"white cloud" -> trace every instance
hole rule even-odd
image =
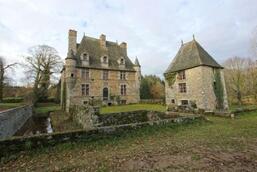
[[[8,56],[8,61],[22,61],[21,55],[25,53],[29,47],[39,44],[47,44],[56,48],[64,60],[66,55],[67,45],[67,30],[71,28],[78,30],[78,42],[84,33],[97,38],[102,33],[107,34],[107,39],[120,42],[125,41],[128,43],[128,52],[132,59],[138,57],[142,66],[142,70],[144,74],[156,74],[161,75],[177,52],[180,45],[180,40],[189,41],[192,39],[192,34],[195,34],[197,39],[209,53],[221,63],[227,58],[235,55],[244,56],[249,56],[250,39],[250,35],[253,29],[257,24],[257,0],[222,0],[212,1],[198,0],[194,1],[182,0],[173,1],[167,0],[161,0],[159,1],[151,0],[84,0],[10,0],[10,1],[0,0],[0,55]]]

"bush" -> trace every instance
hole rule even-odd
[[[7,97],[9,98],[4,98],[3,101],[3,103],[19,103],[23,102],[24,99],[21,97]]]

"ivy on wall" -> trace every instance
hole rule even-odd
[[[214,72],[214,78],[213,87],[217,102],[217,109],[221,109],[225,108],[223,106],[224,98],[224,94],[223,90],[224,92],[223,84],[221,78],[220,70],[219,69],[215,69]]]
[[[165,78],[167,81],[169,85],[169,86],[173,86],[174,82],[175,84],[176,78],[176,74],[178,73],[174,72],[172,73],[167,73],[165,74]]]

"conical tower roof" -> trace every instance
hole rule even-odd
[[[176,72],[182,70],[193,68],[199,66],[208,66],[216,68],[224,68],[216,62],[213,57],[212,58],[194,38],[193,40],[184,44],[182,44],[177,54],[169,66],[165,73]]]
[[[140,66],[140,64],[137,57],[136,58],[134,63],[136,66]]]

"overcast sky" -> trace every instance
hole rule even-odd
[[[78,41],[79,43],[84,33],[89,36],[98,37],[102,33],[106,34],[107,40],[122,42],[127,42],[128,46],[128,54],[133,62],[137,55],[142,67],[143,74],[154,74],[161,76],[177,52],[181,44],[182,39],[186,42],[192,40],[192,35],[195,34],[196,39],[218,62],[222,63],[225,59],[236,55],[246,57],[250,57],[250,39],[253,32],[257,25],[257,0],[216,0],[214,1],[200,0],[114,0],[0,0],[0,55],[8,57],[7,62],[22,62],[22,55],[24,55],[29,47],[39,44],[46,44],[55,47],[64,60],[67,53],[67,34],[69,29],[74,29],[78,31]],[[15,76],[18,82],[21,77],[21,72],[16,72]]]

